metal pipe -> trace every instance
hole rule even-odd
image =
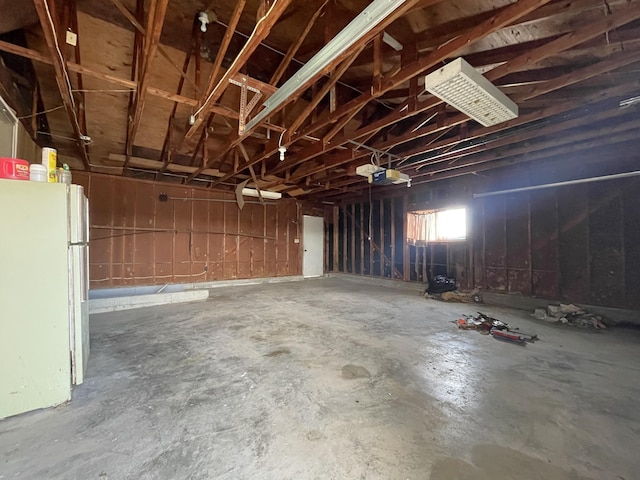
[[[633,171],[624,173],[601,176],[553,183],[518,188],[475,194],[473,194],[473,198],[479,198],[526,191],[542,189],[556,187],[600,181],[608,180],[612,180],[631,177],[640,176],[640,171]]]

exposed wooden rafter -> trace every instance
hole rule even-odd
[[[194,124],[190,126],[185,135],[188,138],[192,136],[202,123],[203,115],[209,111],[211,105],[217,102],[229,85],[229,79],[236,75],[249,59],[254,51],[269,34],[272,27],[273,27],[289,5],[292,0],[275,0],[263,17],[259,19],[251,35],[237,56],[232,64],[226,71],[216,84],[212,74],[209,85],[198,103],[198,107],[195,112],[195,120]]]
[[[171,137],[173,133],[175,118],[178,104],[175,103],[172,108],[171,114],[167,123],[167,129],[160,156],[160,160],[164,163],[158,173],[162,173],[166,170],[168,165],[171,161],[171,152],[172,148],[171,141]],[[188,78],[187,73],[191,59],[194,54],[199,58],[199,50],[197,47],[198,42],[197,40],[200,36],[200,31],[195,21],[192,28],[191,36],[192,40],[191,47],[185,56],[185,58],[182,69],[183,74],[179,81],[177,89],[177,94],[181,94],[186,76]]]
[[[110,0],[116,7],[130,22],[135,28],[137,32],[143,35],[146,35],[146,29],[142,24],[127,8],[120,0]],[[199,91],[199,86],[182,70],[177,67],[170,56],[162,45],[158,44],[157,48],[159,53],[165,58],[174,71],[180,75],[183,81],[188,81],[196,91]]]
[[[618,108],[619,102],[640,97],[636,74],[640,66],[640,4],[635,0],[527,0],[452,4],[438,0],[404,0],[392,15],[349,49],[333,56],[327,68],[302,78],[293,72],[311,59],[371,2],[332,0],[208,0],[199,4],[161,0],[82,0],[75,15],[75,0],[36,0],[45,36],[28,26],[24,36],[8,36],[15,45],[0,40],[0,50],[55,67],[34,66],[45,88],[56,81],[67,112],[46,114],[51,134],[74,139],[89,160],[109,173],[126,174],[129,167],[142,177],[164,182],[178,174],[183,182],[230,190],[244,181],[292,196],[339,201],[367,190],[367,181],[354,173],[371,155],[369,148],[395,155],[388,165],[411,175],[416,184],[529,162],[565,152],[587,154],[580,144],[608,143],[627,146],[630,133],[636,128],[638,107]],[[424,90],[424,76],[460,55],[518,104],[521,113],[516,119],[486,128]],[[21,116],[33,115],[60,104],[57,94],[44,89],[44,104],[22,87],[33,81],[14,58],[3,57],[8,68],[0,72],[3,85],[15,83],[24,99]],[[83,52],[65,43],[66,28],[78,33]],[[88,129],[95,134],[91,147],[82,144]],[[74,144],[61,140],[58,146],[65,155]],[[43,13],[45,5],[52,11],[53,27]],[[210,20],[200,33],[200,12]],[[287,147],[283,162],[278,160],[278,147]],[[276,91],[288,80],[286,98]],[[264,107],[264,100],[275,93],[276,99]],[[84,95],[90,102],[84,116]],[[379,187],[378,193],[397,187]],[[400,43],[392,46],[389,34]],[[44,126],[28,121],[37,130]],[[123,114],[129,97],[128,116]]]
[[[369,42],[395,20],[400,17],[414,6],[418,0],[407,0],[403,5],[398,8],[379,23],[366,35],[358,42],[358,46],[364,46]],[[261,162],[269,156],[274,154],[281,145],[281,140],[278,138],[269,142],[265,152],[241,167],[243,169]],[[343,60],[349,56],[349,51],[336,57],[331,60],[322,73],[326,74],[332,72]],[[300,93],[316,82],[321,75],[319,74],[312,78],[305,79],[297,87],[296,92]],[[287,101],[280,104],[277,108],[273,109],[273,114],[277,113],[286,107],[290,102],[294,101],[298,96],[293,95]],[[219,179],[214,182],[214,186],[232,177],[239,172],[234,171],[225,178]],[[307,136],[306,134],[300,134],[295,137],[298,139]],[[440,0],[432,0],[435,3]]]
[[[81,74],[108,82],[134,90],[138,87],[137,82],[117,76],[103,73],[76,63],[67,61],[66,64],[69,71]],[[46,64],[52,65],[53,61],[37,51],[3,41],[0,40],[0,50],[17,55]],[[148,94],[177,103],[194,107],[197,105],[197,100],[184,96],[172,93],[156,87],[148,86],[147,89]],[[228,118],[237,119],[239,114],[228,107],[220,106],[210,106],[210,111]]]
[[[127,157],[132,156],[132,150],[135,139],[140,123],[142,114],[145,104],[145,99],[151,75],[150,74],[151,66],[156,54],[158,47],[168,3],[168,0],[151,0],[147,18],[147,22],[143,53],[141,60],[141,66],[137,83],[137,87],[132,109],[129,113],[127,131],[127,142],[125,148],[125,153]],[[128,163],[126,160],[124,167],[126,169]]]
[[[55,78],[65,108],[68,114],[83,164],[86,170],[90,170],[90,162],[86,146],[83,137],[86,133],[81,130],[80,124],[76,108],[76,103],[73,97],[72,88],[68,70],[67,70],[58,40],[58,29],[55,23],[55,6],[51,0],[34,0],[34,5],[39,18],[45,40],[52,58],[52,62],[55,72]]]
[[[346,116],[355,114],[377,95],[379,96],[416,76],[453,55],[461,49],[525,15],[550,0],[525,0],[511,5],[500,12],[494,17],[480,24],[461,35],[432,54],[405,67],[388,79],[382,81],[377,92],[367,92],[342,106],[336,111],[302,132],[300,134],[309,134]],[[286,164],[280,165],[273,173],[277,173],[293,165],[325,153],[344,143],[346,139],[339,139],[329,144],[325,143],[313,145],[307,148]],[[404,109],[397,109],[382,120],[377,130],[396,122],[415,112],[410,112]],[[269,144],[267,148],[273,148]]]
[[[292,43],[274,74],[273,74],[269,83],[274,86],[277,85],[291,63],[299,49],[318,19],[324,11],[329,0],[322,0],[312,16],[307,23],[300,34],[298,35],[296,40]]]
[[[616,27],[632,21],[640,15],[638,6],[630,7],[624,10],[596,21],[562,37],[553,40],[532,50],[514,58],[500,67],[487,73],[489,79],[494,80],[520,69],[525,65],[536,62],[579,44]],[[515,100],[522,100],[551,91],[591,76],[596,72],[607,71],[620,65],[635,62],[635,55],[625,53],[623,57],[618,57],[615,61],[611,59],[599,68],[586,67],[579,72],[532,87],[528,94],[524,94]],[[416,131],[410,131],[387,142],[380,142],[373,147],[383,150],[450,127],[468,121],[468,117],[460,114],[440,125],[428,126]],[[418,105],[414,112],[406,111],[401,117],[396,113],[389,114],[386,118],[358,130],[352,135],[367,134],[392,124],[391,120],[399,120],[417,112],[422,112],[435,107],[442,102],[432,97]],[[307,174],[313,174],[351,162],[355,159],[353,155],[346,152],[341,152],[326,160],[324,164],[312,170]],[[505,129],[516,124],[543,118],[544,113],[540,112],[488,129],[481,129],[487,134],[498,129]],[[426,147],[417,147],[409,151],[402,151],[400,155],[407,156],[415,155],[434,149],[434,144]],[[290,181],[300,181],[300,176],[293,176]],[[297,159],[297,163],[304,161],[304,157]],[[276,175],[282,167],[274,169]],[[448,144],[448,139],[439,144]]]

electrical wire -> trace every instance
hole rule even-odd
[[[193,115],[195,118],[199,115],[213,96],[213,92],[212,92],[203,103],[201,107],[199,107]],[[341,81],[336,82],[360,94],[364,93],[356,88]],[[270,46],[263,42],[260,42],[261,45],[283,56],[286,54]],[[381,101],[378,99],[373,99],[378,103],[389,109],[393,110],[394,108]],[[251,37],[237,30],[233,33],[237,33],[247,39]],[[254,29],[255,30],[262,21],[268,16],[268,11],[267,14],[259,20]],[[216,19],[216,23],[225,27],[228,28],[228,25],[221,21],[217,20]],[[304,63],[298,60],[295,57],[291,59],[300,65],[304,65]]]
[[[136,89],[132,88],[130,89],[75,89],[71,91],[75,93],[77,92],[80,93],[130,93],[135,91]]]
[[[372,232],[372,201],[371,184],[369,184],[368,192],[369,200],[369,215],[368,224],[369,222],[368,229],[368,240],[371,241],[372,239],[371,230]]]
[[[195,112],[192,117],[197,117],[207,105],[213,96],[216,89],[214,88],[210,93],[202,104]],[[254,31],[258,29],[260,25],[269,15],[269,14],[274,7],[274,5],[272,5],[269,10],[264,16],[259,19],[254,29]],[[238,57],[237,57],[229,68],[230,70],[234,64]]]
[[[136,89],[72,89],[71,92],[76,93],[130,93]],[[65,108],[64,104],[59,106],[48,109],[31,114],[17,117],[19,120],[24,119],[31,118],[38,115],[45,114],[61,109]]]
[[[44,114],[58,110],[64,108],[64,105],[59,105],[61,106],[53,107],[53,108],[42,111],[36,112],[36,113],[23,116],[17,117],[19,120],[24,119],[31,118],[39,115]]]
[[[68,137],[61,135],[57,134],[53,134],[49,132],[41,131],[37,130],[39,131],[36,131],[36,135],[45,135],[49,136],[53,138],[58,138],[67,140],[75,142],[77,142],[77,138]],[[92,141],[89,137],[84,136],[81,140],[84,145],[89,145],[93,142]]]
[[[58,43],[58,36],[49,7],[48,2],[43,1],[48,20],[50,24],[54,38],[54,45],[62,65],[66,64]],[[75,114],[76,105],[73,95],[69,95],[72,109],[74,113],[71,117],[77,129],[77,132],[83,132],[78,122],[77,116]],[[62,69],[69,91],[70,93],[73,89],[66,67]],[[86,154],[84,147],[87,143],[81,141],[83,145],[83,150]],[[74,139],[72,140],[76,141],[78,140]]]
[[[49,22],[54,36],[54,44],[59,57],[62,64],[64,65],[65,61],[57,41],[58,35],[52,17],[51,13],[49,9],[48,2],[44,2],[45,9],[47,16]],[[72,86],[66,69],[63,69],[63,71],[67,85],[70,91],[72,91]],[[73,107],[75,108],[75,101],[71,95],[71,102]]]
[[[284,57],[285,53],[261,41],[262,46]],[[351,85],[347,84],[342,81],[338,81],[337,83],[352,90],[359,94],[363,94],[364,92]],[[377,103],[387,108],[388,109],[392,110],[395,108],[378,99],[372,99]],[[233,33],[236,33],[244,38],[248,39],[250,36],[238,30]],[[214,22],[228,29],[228,24],[218,20]],[[305,63],[293,57],[291,60],[302,66]]]
[[[52,137],[68,140],[73,141],[77,141],[77,139],[70,137],[62,136],[64,135],[53,134],[49,132],[41,131],[36,131],[36,134],[39,135],[46,135]]]

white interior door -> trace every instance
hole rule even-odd
[[[323,265],[324,253],[324,219],[321,217],[314,217],[305,215],[303,219],[303,246],[304,250],[303,261],[303,275],[305,278],[322,276],[324,273]]]

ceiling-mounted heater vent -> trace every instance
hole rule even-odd
[[[458,58],[445,66],[431,73],[425,77],[425,86],[426,90],[470,117],[486,127],[501,123],[518,117],[518,106],[462,58]]]

